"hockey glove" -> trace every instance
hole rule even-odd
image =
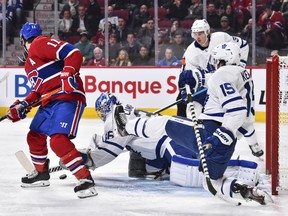
[[[203,143],[205,151],[206,156],[206,160],[208,167],[209,172],[211,179],[215,180],[223,176],[224,173],[228,165],[228,163],[232,156],[235,148],[236,140],[232,132],[227,129],[223,127],[220,127],[214,132],[212,136],[208,137],[204,143]],[[200,167],[200,171],[202,171],[202,164]]]
[[[193,93],[200,87],[204,85],[204,71],[199,69],[196,69],[192,70],[185,70],[180,73],[179,77],[178,86],[181,93],[181,98],[185,100],[186,98],[187,100],[187,94],[186,90],[185,85],[188,84],[192,93]]]
[[[60,76],[62,84],[62,90],[67,93],[71,93],[78,88],[78,84],[76,82],[75,78],[71,72],[67,71],[62,71]]]
[[[16,122],[22,119],[26,118],[26,114],[31,111],[31,107],[27,108],[28,104],[25,100],[21,101],[17,100],[10,106],[9,112],[8,110],[7,118],[13,122]]]

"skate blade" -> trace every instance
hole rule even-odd
[[[22,183],[21,186],[23,188],[33,188],[42,187],[46,187],[50,185],[50,182],[48,181],[37,181],[39,182],[30,183],[32,184],[26,183]]]
[[[85,190],[83,190],[76,192],[77,196],[81,199],[88,198],[88,197],[97,196],[98,194],[98,193],[95,188],[96,187],[93,187],[89,188]]]
[[[274,203],[274,201],[272,197],[267,191],[264,191],[260,190],[262,191],[265,198],[265,202],[264,200],[265,204],[270,203]]]

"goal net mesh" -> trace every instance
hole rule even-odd
[[[279,57],[279,142],[278,157],[279,155],[278,163],[279,163],[278,190],[288,190],[288,57]]]

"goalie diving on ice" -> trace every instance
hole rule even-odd
[[[86,149],[79,149],[86,166],[92,171],[107,164],[114,160],[120,154],[126,149],[134,154],[138,155],[138,158],[131,157],[129,163],[128,176],[133,177],[166,180],[170,177],[170,181],[174,184],[187,187],[203,187],[202,181],[203,175],[198,169],[200,162],[197,158],[197,154],[188,147],[183,147],[166,135],[155,138],[143,138],[132,135],[128,135],[123,137],[118,133],[114,118],[114,108],[121,107],[121,103],[115,95],[106,92],[101,94],[96,100],[95,105],[95,109],[99,117],[104,123],[104,134],[94,134],[89,145]],[[226,176],[234,177],[252,187],[258,184],[259,178],[257,167],[257,163],[250,161],[235,159],[237,160],[230,160],[228,164],[229,169],[225,173]],[[158,114],[153,116],[145,111],[139,110],[130,105],[123,105],[124,117],[132,120],[136,118],[150,119],[157,118]],[[191,126],[192,122],[188,119],[183,119]]]
[[[256,201],[262,205],[266,204],[268,194],[256,187],[245,184],[234,177],[225,177],[225,171],[234,152],[237,139],[241,139],[249,130],[254,129],[252,116],[254,111],[253,96],[253,82],[252,78],[247,70],[240,66],[240,47],[234,43],[229,42],[220,44],[213,49],[211,53],[211,62],[213,62],[217,69],[206,82],[208,86],[208,90],[204,106],[204,111],[198,116],[198,127],[201,140],[203,141],[204,151],[206,162],[212,184],[218,194],[223,195],[227,200],[231,201],[237,198]],[[133,135],[138,137],[147,138],[159,138],[166,135],[179,145],[192,150],[199,158],[200,154],[192,122],[186,118],[181,117],[159,116],[148,118],[136,117],[132,119],[127,119],[123,107],[119,104],[115,109],[115,121],[117,125],[118,131],[124,137]],[[198,169],[203,172],[202,159]],[[204,180],[204,187],[211,192],[205,185]],[[189,102],[187,106],[192,106]],[[185,85],[190,84],[189,81]]]

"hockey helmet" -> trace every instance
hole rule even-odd
[[[42,34],[42,30],[39,24],[37,23],[30,23],[26,22],[23,26],[21,30],[20,31],[20,38],[24,38],[22,39],[27,40],[33,37],[36,37],[41,35]]]
[[[200,20],[195,20],[193,24],[192,23],[191,32],[191,37],[194,38],[193,33],[199,32],[203,32],[208,36],[210,33],[210,26],[207,21],[206,19],[202,19]]]
[[[112,111],[113,105],[120,104],[120,103],[117,98],[117,97],[112,94],[108,92],[104,92],[96,99],[95,104],[95,108],[96,112],[100,118],[101,120],[105,121],[108,114],[110,114]]]
[[[218,65],[221,60],[225,62],[226,65],[240,65],[240,48],[236,43],[228,42],[226,43],[222,43],[215,47],[211,52],[211,63],[215,65]]]

